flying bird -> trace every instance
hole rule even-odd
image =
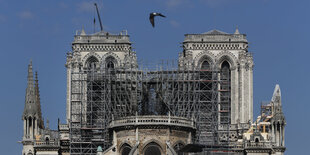
[[[165,16],[160,13],[152,12],[154,13],[150,13],[149,19],[153,27],[155,27],[155,21],[154,20],[155,16],[167,17]]]

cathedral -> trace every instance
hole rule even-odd
[[[136,53],[132,48],[132,44],[126,30],[114,35],[104,31],[88,35],[83,29],[76,32],[72,45],[72,51],[68,53],[65,65],[67,70],[66,120],[58,121],[58,129],[54,130],[49,128],[49,121],[45,123],[41,112],[40,95],[37,72],[33,72],[31,61],[28,67],[28,72],[24,111],[22,115],[23,127],[23,136],[21,142],[23,146],[22,155],[182,155],[220,155],[224,154],[249,155],[283,155],[285,151],[285,127],[286,123],[282,108],[280,86],[276,85],[270,101],[261,104],[261,111],[259,116],[253,119],[253,56],[248,50],[248,42],[245,34],[241,34],[238,29],[232,34],[214,30],[199,34],[186,34],[182,46],[182,50],[178,55],[178,61],[163,61],[154,66],[138,63]]]

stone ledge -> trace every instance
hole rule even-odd
[[[193,120],[186,118],[182,117],[168,116],[160,116],[153,115],[149,116],[139,116],[125,117],[121,119],[112,121],[109,126],[111,128],[126,126],[136,126],[151,125],[155,125],[174,126],[183,127],[195,129],[195,123]]]

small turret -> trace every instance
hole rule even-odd
[[[84,25],[82,28],[82,30],[80,34],[81,35],[86,35],[86,33],[84,29]]]
[[[273,108],[272,113],[273,117],[271,122],[272,126],[272,135],[275,146],[280,147],[284,147],[285,138],[284,137],[286,121],[282,110],[281,96],[281,92],[278,83],[275,87],[275,89],[272,97],[271,102]]]
[[[273,95],[271,101],[273,103],[274,111],[273,110],[275,116],[276,113],[277,114],[282,114],[282,110],[281,95],[281,91],[279,86],[278,83],[275,87]]]
[[[237,26],[235,31],[234,34],[240,34],[239,29],[238,31],[238,26]]]

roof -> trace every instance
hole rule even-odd
[[[115,34],[103,31],[101,31],[91,34],[87,34],[83,28],[80,32],[78,30],[74,38],[73,44],[93,44],[91,43],[98,44],[116,44],[114,43],[123,44],[131,44],[130,39],[129,41],[129,36],[127,33],[127,31],[122,31],[119,33]]]
[[[208,43],[212,43],[221,42],[219,43],[228,42],[226,43],[238,42],[247,43],[246,35],[244,34],[240,34],[239,30],[237,28],[236,31],[233,33],[228,33],[218,30],[214,29],[207,32],[199,34],[185,34],[185,38],[183,43],[190,42],[197,42],[202,43],[200,42]]]
[[[191,153],[196,152],[202,152],[202,151],[204,147],[204,145],[198,144],[187,144],[187,145],[180,149],[179,152],[187,152]]]
[[[24,110],[23,117],[29,116],[33,116],[37,114],[36,103],[35,104],[36,100],[35,93],[34,83],[32,67],[32,60],[28,66],[28,75],[27,80],[28,80],[27,84],[25,100],[25,105]]]
[[[40,101],[39,90],[37,73],[36,72],[36,76],[34,81],[32,65],[32,61],[30,61],[30,63],[28,66],[27,86],[26,90],[25,101],[25,105],[22,119],[25,119],[25,117],[29,117],[30,116],[35,117],[39,120],[38,124],[40,128],[43,128],[44,124],[42,120],[42,116],[41,111]],[[34,83],[35,80],[35,85]]]
[[[274,102],[280,102],[281,105],[281,101],[280,98],[281,100],[281,95],[280,86],[277,84],[276,84],[273,95],[271,101]]]
[[[211,30],[207,32],[206,32],[202,34],[216,35],[227,35],[228,33],[214,29],[215,30]]]

